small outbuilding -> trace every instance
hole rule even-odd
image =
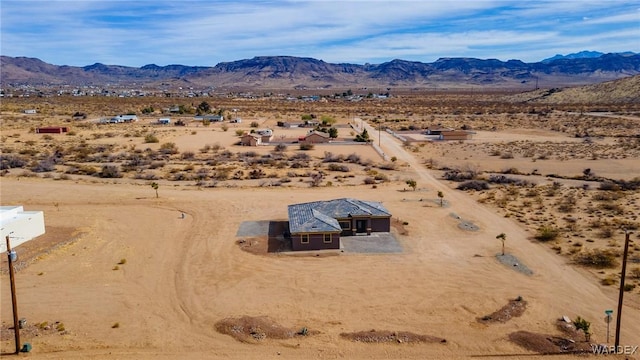
[[[257,146],[262,144],[262,136],[255,133],[245,133],[241,138],[241,145],[246,146]]]
[[[304,137],[304,139],[302,142],[310,144],[325,143],[327,143],[331,141],[330,135],[327,133],[322,132],[314,130]]]
[[[161,125],[169,125],[171,123],[171,119],[169,118],[162,118],[158,119],[157,123]]]
[[[36,128],[36,133],[39,134],[60,134],[68,132],[68,127],[56,126],[52,127],[40,127]]]
[[[9,236],[12,248],[19,246],[19,245],[45,233],[45,228],[44,215],[43,211],[24,211],[23,206],[0,206],[0,235],[3,239],[0,242],[0,252],[5,253],[7,249],[5,240],[6,236]]]
[[[472,132],[461,130],[453,130],[449,131],[442,131],[437,139],[442,140],[468,140],[472,139]]]

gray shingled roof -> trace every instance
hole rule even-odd
[[[315,232],[324,232],[341,231],[341,227],[336,219],[358,216],[392,216],[389,212],[381,203],[347,198],[324,201],[320,201],[289,205],[288,208],[290,231],[292,233]]]

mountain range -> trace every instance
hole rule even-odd
[[[186,86],[196,88],[261,88],[282,89],[359,87],[432,88],[473,88],[477,87],[516,88],[550,87],[592,84],[640,74],[640,54],[583,52],[556,57],[533,63],[526,63],[519,60],[502,61],[495,59],[457,58],[441,58],[431,63],[425,63],[398,59],[379,64],[367,64],[329,63],[313,58],[282,56],[262,56],[230,62],[223,62],[211,67],[176,65],[160,66],[152,64],[137,68],[117,65],[107,65],[99,63],[82,67],[52,65],[35,58],[0,56],[0,83],[3,87],[19,85],[65,85],[80,86],[85,85],[106,86],[113,85],[126,86],[139,85],[150,87]]]

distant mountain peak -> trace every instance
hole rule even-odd
[[[592,51],[585,51],[576,54],[560,55],[554,60],[547,62],[527,63],[514,59],[505,62],[497,59],[481,59],[465,57],[443,57],[432,63],[395,59],[385,63],[360,65],[344,63],[336,64],[308,57],[282,56],[256,56],[250,59],[220,63],[212,67],[148,64],[139,68],[98,63],[82,67],[52,65],[32,58],[2,56],[0,60],[1,84],[73,84],[78,85],[95,84],[143,84],[151,86],[172,79],[178,79],[196,86],[211,87],[289,88],[366,87],[431,87],[437,84],[447,87],[458,88],[484,86],[523,88],[535,86],[553,87],[601,82],[640,74],[640,54],[626,53],[616,53],[604,54]]]
[[[583,50],[579,52],[567,54],[568,55],[557,54],[549,58],[547,58],[541,61],[543,63],[548,63],[556,60],[565,59],[577,59],[594,58],[598,58],[606,54],[598,51]],[[614,53],[623,56],[635,55],[635,53],[627,51],[629,52],[624,52]]]

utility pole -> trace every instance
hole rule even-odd
[[[620,343],[620,334],[621,316],[623,301],[624,290],[626,269],[626,265],[627,261],[629,244],[630,240],[630,232],[625,229],[625,242],[623,255],[621,275],[618,304],[616,323],[615,344],[616,353]]]
[[[20,349],[20,336],[18,316],[17,307],[17,303],[15,285],[14,262],[17,258],[15,251],[12,251],[10,244],[10,238],[8,234],[6,237],[6,241],[8,260],[9,271],[12,302],[13,316],[14,329],[15,339],[15,353],[19,355]]]

